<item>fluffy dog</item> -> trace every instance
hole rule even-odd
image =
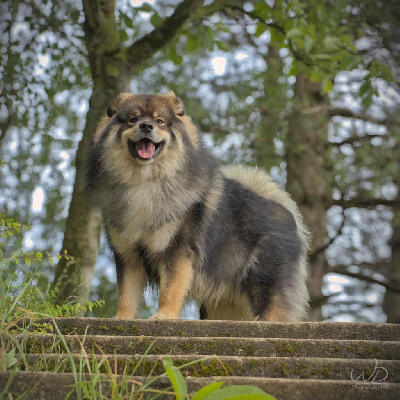
[[[296,321],[305,317],[309,298],[306,286],[307,266],[308,234],[297,207],[288,194],[280,189],[264,171],[240,166],[220,167],[203,142],[180,100],[171,92],[153,95],[122,94],[111,103],[98,125],[87,162],[87,193],[92,205],[101,211],[109,243],[114,253],[117,273],[118,294],[116,318],[135,319],[143,297],[143,291],[147,283],[158,286],[160,292],[158,310],[153,319],[177,319],[185,300],[194,299],[199,307],[201,319],[218,319],[288,321]]]

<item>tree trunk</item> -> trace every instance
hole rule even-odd
[[[312,242],[311,253],[323,246],[326,239],[326,201],[329,196],[328,187],[325,175],[325,145],[328,128],[328,118],[322,114],[307,115],[302,113],[302,109],[312,107],[326,103],[327,99],[321,96],[320,92],[321,88],[320,84],[313,83],[307,78],[299,74],[294,87],[295,103],[293,113],[290,119],[286,145],[287,177],[287,190],[298,204],[306,224],[312,233]],[[325,252],[321,252],[310,260],[309,281],[308,287],[311,297],[311,309],[309,313],[309,320],[314,321],[322,320],[322,316],[320,300],[322,296],[322,290],[323,278],[326,272]]]
[[[391,256],[391,264],[389,273],[387,277],[389,282],[400,282],[400,210],[395,210],[392,224],[393,232],[392,237],[390,242],[392,255]],[[400,323],[400,294],[393,291],[386,290],[383,303],[383,311],[387,314],[387,323]]]
[[[93,82],[93,91],[89,103],[89,109],[83,136],[79,144],[76,157],[76,174],[70,206],[65,231],[61,255],[66,250],[74,259],[69,261],[62,257],[57,266],[54,284],[59,288],[58,299],[60,303],[68,299],[77,299],[81,302],[85,302],[89,296],[94,268],[99,249],[99,242],[101,230],[101,219],[100,214],[89,208],[84,191],[84,172],[83,165],[98,119],[104,114],[109,102],[121,92],[129,90],[130,77],[127,72],[127,63],[120,45],[119,35],[115,30],[115,24],[114,1],[105,1],[98,5],[94,2],[84,1],[85,21],[85,36]]]
[[[85,15],[85,38],[93,83],[93,90],[90,100],[86,124],[76,157],[76,176],[65,231],[61,255],[66,250],[74,259],[69,261],[62,257],[58,264],[53,285],[59,288],[58,299],[59,304],[69,298],[84,302],[89,297],[94,268],[99,249],[99,241],[101,230],[101,220],[100,215],[89,208],[87,202],[84,191],[84,176],[83,163],[92,140],[92,136],[95,131],[97,122],[106,109],[109,102],[121,92],[129,90],[130,81],[135,71],[171,40],[185,22],[190,18],[199,18],[196,13],[202,5],[205,0],[183,0],[176,8],[173,14],[166,18],[160,26],[128,47],[124,47],[116,27],[115,14],[115,0],[83,0],[83,7]],[[222,5],[216,3],[207,11],[212,13],[218,10]]]

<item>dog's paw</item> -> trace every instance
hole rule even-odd
[[[161,312],[159,311],[150,317],[150,319],[160,320],[171,319],[175,319],[174,317],[170,316],[165,313],[161,311]]]

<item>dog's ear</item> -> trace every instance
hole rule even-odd
[[[116,97],[109,105],[106,112],[107,116],[111,118],[112,117],[114,116],[120,107],[124,102],[127,98],[133,96],[133,94],[131,93],[122,93]]]
[[[169,91],[169,92],[161,94],[168,102],[171,107],[174,111],[175,115],[180,116],[184,116],[185,114],[185,108],[183,102],[177,97],[173,91]]]

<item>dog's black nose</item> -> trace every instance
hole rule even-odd
[[[141,123],[139,127],[140,127],[141,131],[142,131],[147,134],[153,132],[151,131],[155,128],[154,127],[150,122],[145,122]]]

